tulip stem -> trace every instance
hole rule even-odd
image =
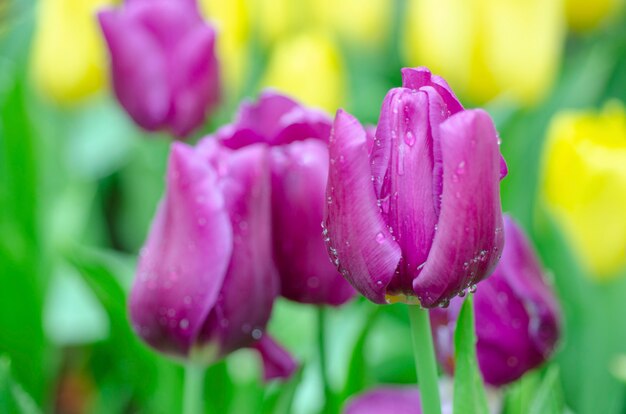
[[[334,406],[335,402],[334,394],[329,382],[327,367],[326,340],[325,329],[326,331],[326,318],[324,306],[318,306],[317,312],[318,320],[318,347],[320,370],[321,379],[324,393],[324,406],[323,413],[333,413],[336,411]]]
[[[416,368],[417,375],[421,398],[422,410],[423,414],[441,414],[441,407],[438,382],[438,376],[428,309],[422,309],[420,306],[410,305],[408,307],[411,326],[411,331]]]
[[[198,414],[203,413],[203,394],[205,371],[204,367],[190,362],[186,367],[185,372],[183,406],[183,414]]]

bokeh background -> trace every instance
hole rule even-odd
[[[425,65],[446,78],[466,107],[484,106],[496,121],[510,174],[501,184],[503,208],[520,221],[535,243],[563,307],[565,333],[552,361],[496,394],[503,399],[505,413],[526,413],[543,406],[536,401],[549,398],[553,412],[626,414],[626,12],[621,0],[302,0],[202,0],[203,13],[218,27],[218,51],[224,84],[224,102],[191,142],[229,121],[242,97],[254,97],[263,87],[272,86],[331,113],[344,107],[365,123],[375,124],[386,90],[401,84],[400,67]],[[108,0],[0,0],[0,412],[113,413],[176,413],[181,409],[182,367],[150,350],[135,337],[127,320],[126,299],[137,257],[162,191],[170,137],[163,133],[148,134],[136,127],[117,103],[109,87],[108,55],[93,13],[120,3]],[[205,384],[207,413],[318,413],[323,407],[316,348],[316,309],[279,299],[268,329],[300,360],[301,368],[290,382],[265,385],[260,380],[260,363],[250,351],[242,350],[209,368]],[[341,400],[377,383],[415,383],[407,316],[401,305],[376,306],[358,298],[340,309],[327,309],[330,380]]]

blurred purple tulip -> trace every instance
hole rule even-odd
[[[256,145],[235,151],[222,147],[215,141],[204,141],[196,150],[180,142],[173,144],[168,167],[166,193],[157,213],[139,261],[137,275],[130,297],[130,315],[134,329],[143,340],[159,351],[203,363],[210,363],[241,347],[253,347],[259,351],[264,360],[267,378],[289,375],[296,367],[292,358],[264,333],[279,286],[279,281],[271,256],[270,168],[268,151],[264,146]]]
[[[377,303],[405,301],[411,303],[417,299],[423,307],[445,306],[450,299],[489,275],[499,259],[503,242],[499,181],[506,173],[506,165],[500,155],[497,135],[491,118],[483,110],[464,110],[444,80],[424,68],[403,69],[403,87],[392,89],[385,98],[373,144],[368,143],[365,131],[356,119],[342,110],[338,111],[330,141],[330,162],[325,223],[329,254],[346,279],[367,298]]]
[[[346,414],[422,414],[419,391],[414,388],[379,388],[367,392],[356,397],[351,398],[344,408],[343,413]]]
[[[218,104],[220,93],[218,64],[215,53],[215,30],[203,20],[195,0],[127,0],[122,8],[102,11],[99,15],[100,24],[110,52],[111,61],[112,83],[119,102],[138,125],[149,131],[168,129],[177,137],[184,137],[203,124],[206,115]]]
[[[551,355],[560,334],[560,314],[558,304],[552,292],[543,279],[543,271],[531,245],[517,224],[509,216],[504,217],[504,229],[506,240],[501,260],[492,275],[481,284],[474,295],[478,362],[485,381],[493,386],[501,386],[516,380],[526,372],[540,365]],[[438,358],[448,372],[452,372],[454,367],[453,333],[462,302],[458,297],[452,301],[448,310],[439,309],[431,311],[431,317]]]
[[[265,91],[256,103],[244,102],[241,106],[235,122],[220,129],[216,135],[224,145],[233,149],[239,149],[258,143],[263,143],[269,146],[272,183],[272,213],[274,258],[281,277],[281,294],[288,299],[305,303],[339,305],[353,297],[355,291],[341,276],[328,259],[320,228],[323,214],[328,165],[328,141],[332,121],[325,113],[304,107],[292,99],[271,91]]]

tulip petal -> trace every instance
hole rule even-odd
[[[437,221],[437,217],[433,200],[433,145],[429,115],[428,95],[421,91],[415,91],[404,88],[397,88],[390,91],[385,98],[376,134],[377,141],[372,150],[372,171],[379,170],[373,174],[375,183],[379,184],[378,202],[384,222],[393,230],[393,236],[401,247],[403,258],[396,275],[386,291],[392,294],[413,295],[412,282],[428,256],[433,238]],[[375,174],[385,174],[380,177]]]
[[[403,87],[408,89],[419,90],[423,87],[428,86],[433,87],[436,91],[443,99],[447,108],[448,116],[450,116],[464,109],[460,102],[447,83],[442,77],[431,74],[430,70],[424,67],[420,67],[416,68],[404,68],[401,70],[402,76]]]
[[[119,101],[136,123],[146,129],[151,131],[159,129],[165,121],[170,107],[170,92],[167,76],[167,63],[158,44],[143,28],[135,24],[120,12],[111,10],[106,10],[98,14],[103,33],[110,50],[114,89]]]
[[[258,142],[270,142],[275,135],[285,126],[281,124],[281,118],[299,105],[296,101],[271,89],[267,89],[262,92],[257,102],[246,101],[242,103],[234,123],[220,129],[216,135],[224,144],[230,148],[237,149]]]
[[[232,258],[225,277],[222,290],[200,334],[199,342],[219,343],[219,356],[223,356],[237,349],[247,346],[261,337],[266,324],[269,319],[273,303],[279,291],[279,281],[272,257],[271,230],[270,169],[267,146],[259,145],[250,146],[236,151],[220,148],[216,140],[205,141],[199,150],[220,175],[218,184],[224,197],[233,230],[233,245]]]
[[[335,266],[329,262],[320,226],[323,216],[328,169],[328,150],[326,144],[316,139],[307,139],[271,149],[272,169],[272,194],[274,241],[275,256],[281,277],[281,294],[286,298],[304,303],[339,305],[351,298],[355,293],[351,285],[341,277]]]
[[[351,399],[347,404],[343,412],[345,414],[422,414],[421,403],[419,391],[415,388],[380,388],[368,392]]]
[[[506,239],[506,245],[502,255],[501,263],[496,270],[504,274],[508,282],[512,287],[517,297],[524,302],[524,306],[531,317],[530,326],[530,335],[539,351],[544,355],[551,353],[559,336],[560,312],[558,304],[551,290],[545,282],[542,276],[544,272],[531,244],[521,229],[509,216],[504,215],[504,228]],[[522,273],[525,277],[514,277],[515,272]]]
[[[448,301],[461,290],[478,282],[492,271],[499,259],[504,241],[502,217],[499,192],[500,162],[496,131],[488,114],[481,110],[470,110],[457,113],[441,124],[441,147],[443,166],[443,184],[442,199],[437,231],[425,266],[413,283],[414,290],[423,307],[432,307]]]
[[[286,349],[285,349],[272,338],[268,335],[263,335],[263,337],[251,346],[258,351],[262,359],[264,372],[263,377],[265,382],[275,379],[285,379],[290,377],[298,367],[297,363]]]
[[[330,255],[346,279],[365,296],[376,303],[385,303],[385,291],[394,274],[401,257],[400,247],[393,239],[380,213],[371,180],[371,176],[365,131],[356,118],[340,109],[336,116],[329,145],[330,167],[326,194],[327,198],[325,221]],[[339,263],[339,256],[343,262]]]
[[[135,331],[150,345],[164,352],[186,357],[195,343],[199,331],[215,301],[222,286],[232,251],[232,232],[222,196],[216,187],[216,178],[212,171],[192,149],[184,144],[176,143],[172,145],[168,169],[166,195],[159,208],[139,261],[137,274],[130,297],[130,315]]]
[[[173,60],[177,66],[177,70],[172,70],[172,88],[175,92],[168,122],[174,134],[179,137],[185,137],[204,121],[207,112],[212,110],[218,103],[220,96],[219,71],[217,59],[215,53],[215,33],[211,26],[199,25],[196,29],[187,35],[179,44],[174,54]]]

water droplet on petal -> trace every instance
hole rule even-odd
[[[188,319],[181,319],[179,322],[179,327],[184,330],[188,329],[189,323]]]
[[[474,293],[477,291],[477,286],[476,284],[472,284],[469,288],[469,292],[473,294]]]
[[[251,335],[254,340],[260,340],[263,334],[261,330],[259,329],[253,329],[251,333]]]
[[[385,239],[385,237],[382,232],[379,232],[376,236],[376,241],[379,243],[383,243]]]

